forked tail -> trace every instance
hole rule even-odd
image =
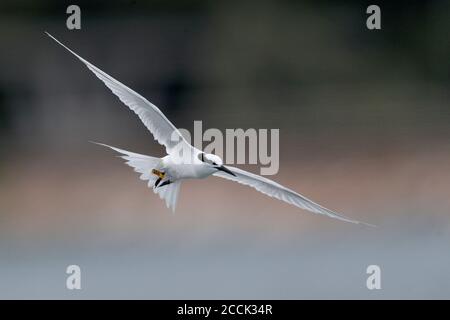
[[[160,187],[154,187],[155,183],[158,179],[158,175],[152,174],[153,170],[163,171],[161,158],[153,157],[124,150],[101,143],[91,141],[92,143],[109,148],[121,154],[120,157],[126,160],[126,164],[131,167],[137,172],[141,174],[139,179],[148,181],[147,186],[153,189],[153,191],[159,195],[161,199],[164,199],[168,208],[169,208],[174,212],[176,207],[181,183],[180,181],[176,181],[170,184]]]

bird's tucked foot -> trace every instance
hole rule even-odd
[[[152,169],[152,174],[153,174],[157,176],[162,179],[165,177],[165,172],[160,171],[156,169]]]
[[[160,187],[162,187],[171,183],[173,183],[169,180],[163,181],[161,184],[161,182],[165,177],[166,176],[165,172],[160,171],[156,169],[152,169],[152,174],[156,175],[158,178],[155,183],[154,186],[155,188]]]
[[[158,187],[158,186],[162,179],[164,179],[165,175],[165,173],[156,169],[152,169],[152,174],[156,175],[158,178],[155,183],[154,186],[154,187]]]
[[[167,180],[165,181],[156,187],[162,187],[166,185],[168,185],[172,183],[170,180]]]

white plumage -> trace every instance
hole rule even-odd
[[[121,154],[122,158],[126,160],[127,164],[140,174],[140,179],[148,181],[148,186],[153,188],[154,192],[164,199],[169,209],[175,210],[180,190],[181,181],[185,179],[198,179],[205,178],[211,175],[231,180],[251,187],[269,196],[314,213],[321,214],[344,221],[359,224],[368,224],[351,219],[326,208],[291,190],[269,179],[234,167],[224,166],[220,157],[212,154],[206,154],[192,146],[186,141],[178,130],[157,107],[140,95],[84,59],[46,32],[46,34],[70,52],[82,62],[126,105],[137,115],[159,143],[166,148],[167,156],[160,158],[152,157],[131,152],[103,144],[99,144],[108,147]]]

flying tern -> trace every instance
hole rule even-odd
[[[158,142],[165,147],[167,155],[161,158],[144,155],[124,150],[104,144],[96,143],[118,152],[128,165],[141,174],[139,179],[148,181],[148,186],[165,201],[168,208],[175,211],[180,189],[181,182],[186,179],[202,179],[212,175],[234,181],[251,187],[262,193],[311,212],[348,222],[358,224],[372,225],[352,219],[324,207],[292,190],[264,177],[248,172],[238,168],[224,165],[222,160],[218,155],[204,153],[187,142],[178,130],[157,107],[145,98],[84,59],[47,32],[46,34],[76,57],[91,71],[128,107],[136,114]],[[191,161],[180,161],[180,153],[176,151],[180,146],[189,153]]]

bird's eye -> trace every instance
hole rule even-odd
[[[200,153],[199,155],[198,153],[198,159],[203,162],[205,162],[204,155],[204,153]]]
[[[212,162],[213,165],[218,165],[214,162]]]

